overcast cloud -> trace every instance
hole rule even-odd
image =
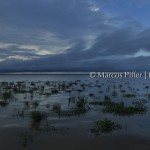
[[[0,3],[0,72],[11,71],[17,72],[20,71],[93,71],[113,71],[136,70],[141,70],[150,69],[149,65],[150,51],[150,25],[149,16],[150,12],[149,8],[150,4],[148,0],[82,0],[84,1],[78,0],[1,0]]]

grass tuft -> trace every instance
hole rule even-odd
[[[113,132],[114,130],[118,130],[122,128],[122,126],[121,125],[116,123],[111,120],[107,119],[103,119],[105,120],[96,121],[95,124],[94,128],[91,128],[91,132],[97,135],[99,135],[101,133],[107,134]]]

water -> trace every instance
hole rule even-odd
[[[0,75],[1,89],[1,94],[11,89],[4,89],[2,85],[3,81],[10,83],[12,82],[13,86],[19,81],[23,82],[24,89],[28,91],[34,88],[38,88],[31,93],[29,92],[15,93],[9,100],[9,104],[0,107],[0,130],[5,130],[7,131],[11,129],[23,128],[27,130],[29,129],[36,130],[32,124],[31,113],[33,111],[37,111],[46,112],[48,115],[46,120],[41,121],[40,126],[40,130],[45,130],[45,126],[46,122],[50,127],[55,127],[59,131],[65,134],[74,133],[74,131],[82,135],[86,135],[89,137],[94,137],[90,130],[94,125],[94,121],[102,120],[106,118],[118,123],[118,124],[122,125],[122,129],[118,131],[115,131],[111,134],[116,135],[128,135],[150,137],[150,101],[148,95],[150,89],[145,89],[146,85],[150,87],[150,83],[145,80],[139,79],[135,80],[131,79],[92,79],[87,75],[47,75],[21,75]],[[53,105],[57,103],[61,105],[62,111],[69,110],[75,107],[76,103],[67,101],[70,97],[74,97],[76,100],[80,97],[84,97],[88,103],[95,101],[103,101],[106,95],[110,97],[112,102],[119,102],[123,101],[126,106],[132,105],[132,101],[139,100],[145,101],[144,105],[148,108],[145,114],[137,114],[129,116],[126,115],[122,116],[102,112],[103,106],[99,106],[89,105],[90,109],[85,114],[61,117],[53,111]],[[58,93],[54,94],[50,94],[52,88],[58,89],[58,84],[65,84],[66,86],[71,85],[63,90],[61,89]],[[134,97],[124,97],[122,90],[126,93],[131,93],[137,95]],[[34,102],[38,103],[38,107],[33,107]],[[41,95],[41,86],[44,86],[44,90]],[[114,91],[117,93],[117,96],[111,96]],[[25,101],[29,102],[28,106],[25,105]],[[123,85],[120,90],[119,85]],[[90,96],[91,92],[94,96]],[[69,89],[72,92],[68,92]],[[23,116],[21,114],[23,110]],[[33,82],[33,85],[30,83]],[[3,99],[2,95],[1,100]]]

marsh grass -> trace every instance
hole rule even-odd
[[[33,101],[32,104],[33,107],[36,108],[37,108],[38,104],[39,105],[38,101]]]
[[[124,105],[124,102],[118,102],[120,103],[109,101],[111,102],[104,103],[105,108],[102,110],[104,113],[111,113],[115,115],[126,116],[131,116],[137,114],[144,114],[147,110],[146,106],[145,106],[142,104],[127,106]]]
[[[94,97],[95,96],[94,93],[89,93],[89,97]]]
[[[69,97],[68,100],[68,105],[69,107],[71,103],[75,103],[76,100],[75,97]]]
[[[41,122],[41,120],[46,118],[47,116],[48,115],[44,112],[36,111],[32,111],[31,113],[31,117],[34,122]]]
[[[77,116],[79,116],[86,113],[88,110],[86,109],[76,108],[74,108],[70,110],[63,110],[60,112],[60,116],[63,117]]]
[[[149,87],[150,86],[145,86],[145,88],[147,91],[148,94]]]
[[[51,94],[58,94],[59,90],[55,89],[52,89],[51,92]]]
[[[110,100],[110,96],[106,95],[104,96],[104,100]]]
[[[112,94],[112,96],[115,96],[113,97],[117,96],[117,92],[115,91],[113,91]]]
[[[18,89],[20,90],[16,89],[15,88],[15,93],[16,93],[20,94],[18,93],[22,94],[26,93],[30,93],[30,91],[24,90]]]
[[[60,114],[61,110],[61,104],[60,103],[56,103],[52,105],[54,106],[52,108],[53,112]]]
[[[92,101],[94,102],[89,102],[90,105],[103,105],[103,102],[97,101]]]
[[[89,104],[93,105],[97,105],[110,106],[116,104],[116,103],[110,100],[106,100],[102,101],[98,101],[90,102]]]
[[[24,104],[26,107],[29,107],[29,101],[25,101]]]
[[[89,108],[87,104],[88,104],[86,100],[85,101],[85,97],[78,97],[78,101],[76,103],[76,107],[69,110],[61,110],[59,114],[60,117],[64,117],[75,116],[77,116],[75,115],[80,116],[81,114],[85,114],[89,109]]]
[[[127,93],[122,95],[124,96],[122,97],[127,97],[128,98],[132,97],[136,97],[136,94],[131,93]]]
[[[99,135],[101,133],[106,134],[111,133],[115,130],[119,130],[123,127],[121,125],[116,123],[117,122],[112,122],[114,121],[107,119],[103,119],[105,120],[96,121],[95,124],[94,128],[91,128],[91,133],[93,133],[97,135]]]
[[[4,92],[2,95],[3,99],[6,100],[11,98],[12,97],[12,93],[10,91],[8,92]]]
[[[0,102],[0,106],[4,107],[9,103],[5,100],[1,100]]]
[[[147,102],[147,101],[143,99],[144,100],[136,100],[132,102],[132,104],[138,107],[144,107],[144,104],[148,103]]]
[[[32,111],[31,113],[31,117],[32,121],[31,124],[31,128],[38,131],[41,130],[41,122],[42,120],[47,121],[48,114],[45,112],[36,111]]]
[[[105,107],[102,110],[102,112],[107,113],[111,113],[115,115],[125,116],[125,115],[129,116],[137,114],[144,114],[147,110],[146,106],[145,106],[143,101],[134,101],[131,106],[126,106],[125,107],[124,102],[114,102],[109,100],[105,100],[101,102],[97,101],[91,102],[88,104],[95,105],[100,105]]]
[[[125,90],[121,90],[122,94],[123,93],[127,92]]]
[[[84,97],[78,97],[78,100],[76,104],[76,107],[80,109],[85,109],[85,107],[87,103],[87,102]]]

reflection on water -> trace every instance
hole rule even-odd
[[[133,135],[150,136],[150,119],[149,114],[150,102],[150,93],[149,89],[150,85],[146,81],[141,79],[137,80],[125,79],[91,79],[86,75],[0,75],[0,130],[6,130],[12,128],[25,128],[22,132],[17,133],[19,139],[22,146],[26,147],[34,142],[34,138],[42,134],[48,133],[48,135],[55,134],[66,135],[75,131],[80,135],[82,134],[93,138],[96,131],[100,136],[110,133],[114,135],[126,135],[130,134]]]

